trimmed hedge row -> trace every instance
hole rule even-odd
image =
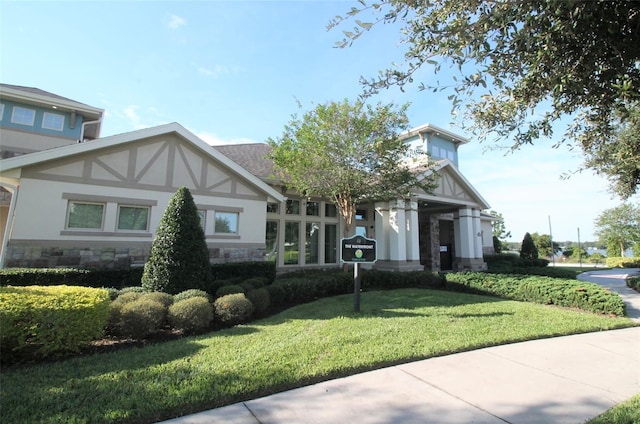
[[[0,347],[2,362],[9,362],[21,357],[43,358],[57,356],[71,352],[77,352],[85,344],[101,336],[109,317],[109,294],[107,290],[81,287],[53,286],[0,287]]]
[[[500,275],[488,273],[473,272],[471,273],[457,273],[447,274],[447,289],[457,291],[470,292],[480,294],[488,294],[516,300],[576,308],[596,313],[624,316],[624,304],[620,296],[596,284],[574,280],[560,279],[548,277],[517,275]]]
[[[607,257],[606,260],[606,266],[613,268],[635,268],[640,267],[640,257]]]
[[[67,285],[72,286],[93,287],[97,288],[108,287],[119,289],[126,287],[140,286],[143,269],[137,268],[114,270],[102,270],[63,268],[9,268],[0,270],[0,286],[30,286],[34,285],[45,286]],[[240,263],[212,264],[213,281],[208,292],[213,295],[220,286],[217,282],[224,280],[243,281],[254,278],[259,278],[271,283],[276,279],[276,268],[274,262],[238,262]]]

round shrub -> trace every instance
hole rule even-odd
[[[116,334],[113,335],[128,337],[135,339],[142,339],[148,336],[152,333],[160,329],[165,317],[166,309],[160,302],[144,297],[142,297],[134,301],[118,305],[118,302],[112,303],[112,313],[111,317],[113,320],[110,325],[110,329]]]
[[[147,292],[143,287],[139,286],[134,286],[130,287],[126,287],[119,290],[119,295],[132,292],[137,293],[143,293]]]
[[[236,293],[223,296],[217,299],[214,303],[214,309],[216,317],[224,324],[231,325],[240,324],[249,321],[254,310],[253,304],[247,299],[243,293]]]
[[[173,298],[174,303],[187,299],[196,297],[200,297],[205,298],[208,302],[210,299],[209,294],[203,290],[197,289],[188,289],[190,290],[183,291],[179,293],[174,295]]]
[[[247,293],[255,288],[252,284],[245,281],[238,284],[244,291],[244,293]]]
[[[177,301],[169,308],[168,317],[171,327],[182,331],[189,334],[200,332],[209,328],[213,320],[213,307],[205,297],[196,296]]]
[[[161,292],[149,292],[151,293],[147,293],[143,294],[143,297],[149,299],[155,300],[161,303],[165,308],[169,308],[174,302],[175,301],[173,296],[167,293]]]
[[[133,292],[126,292],[122,294],[121,294],[112,302],[123,304],[133,302],[143,297],[144,293],[132,291]]]
[[[249,291],[246,295],[247,299],[252,303],[254,307],[256,312],[260,314],[266,310],[270,305],[270,296],[268,290],[264,288],[257,288]]]
[[[270,301],[272,305],[281,305],[285,303],[286,299],[286,294],[285,290],[281,286],[272,284],[265,287],[268,292],[270,297]]]
[[[225,295],[241,293],[245,293],[244,289],[240,286],[239,285],[229,284],[231,285],[226,285],[219,288],[216,292],[216,296],[219,297],[225,296]]]
[[[261,288],[267,285],[268,284],[268,280],[266,278],[262,277],[254,277],[244,280],[243,282],[251,285],[255,288]]]

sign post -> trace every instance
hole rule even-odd
[[[341,239],[341,259],[343,263],[354,263],[354,312],[360,312],[360,292],[361,286],[360,263],[375,263],[377,259],[377,253],[376,240],[367,238],[363,236],[356,235],[349,238],[345,238]]]

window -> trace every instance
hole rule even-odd
[[[118,211],[117,226],[117,230],[148,231],[149,211],[149,207],[124,206],[120,206]]]
[[[268,261],[276,262],[277,258],[278,242],[278,221],[267,221],[266,228],[266,243],[265,260]]]
[[[279,204],[277,203],[267,203],[267,213],[279,213]]]
[[[306,204],[306,215],[309,216],[319,216],[320,214],[320,204],[321,203],[317,202],[308,201]]]
[[[286,222],[285,225],[284,261],[285,265],[299,264],[299,232],[300,228],[299,223],[295,222]]]
[[[333,218],[337,217],[337,209],[335,205],[327,203],[326,205],[325,203],[325,217],[328,217]]]
[[[0,103],[0,121],[4,120],[3,119],[4,111],[4,104]]]
[[[305,255],[305,264],[317,264],[319,260],[319,239],[320,223],[306,223]]]
[[[455,152],[451,151],[447,151],[447,156],[449,160],[454,161],[455,159]]]
[[[299,215],[300,213],[300,202],[301,201],[297,200],[288,199],[286,202],[286,214],[293,215]]]
[[[203,231],[206,231],[206,210],[198,210],[198,215],[200,219],[200,224]]]
[[[45,112],[43,115],[42,128],[51,130],[62,131],[64,127],[64,116],[59,114],[49,113],[51,112]]]
[[[101,229],[103,225],[104,204],[75,202],[69,202],[69,206],[67,224],[67,228],[90,229]]]
[[[435,158],[440,158],[440,148],[436,146],[432,146],[431,149],[431,156]]]
[[[355,219],[358,221],[362,221],[367,220],[367,210],[365,209],[357,209],[356,212]]]
[[[13,123],[24,125],[33,126],[35,119],[35,110],[16,106],[14,105],[11,120],[12,124]]]
[[[324,247],[325,251],[325,263],[337,263],[337,225],[331,224],[325,224],[325,245]]]
[[[239,214],[235,212],[215,212],[215,227],[214,232],[224,234],[238,234],[238,222]]]

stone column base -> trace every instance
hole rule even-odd
[[[454,271],[460,272],[461,271],[484,271],[488,269],[487,265],[483,259],[473,258],[456,258],[454,264]]]

